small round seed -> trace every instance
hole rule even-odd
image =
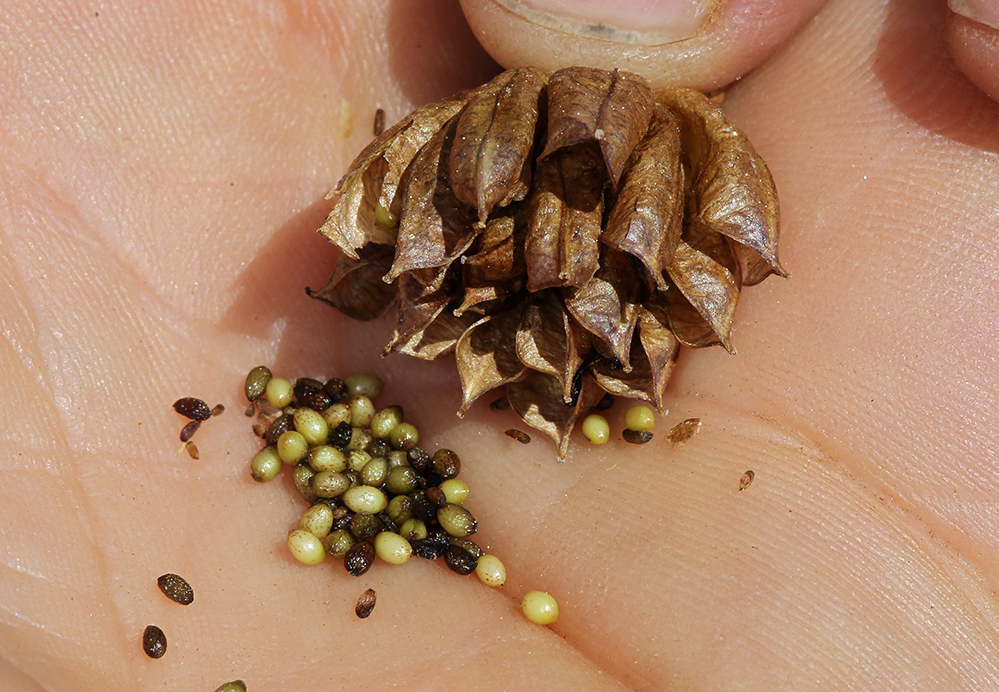
[[[274,479],[279,473],[283,465],[283,463],[275,447],[271,446],[267,446],[255,455],[251,463],[251,476],[255,481],[262,482],[266,482]]]
[[[740,479],[739,490],[741,491],[747,489],[752,483],[755,477],[755,472],[752,470],[747,470]]]
[[[185,397],[174,402],[173,406],[176,412],[190,419],[199,421],[206,420],[211,417],[210,409],[204,401],[193,397]]]
[[[410,541],[426,539],[428,534],[427,528],[425,523],[415,518],[410,518],[403,523],[399,528],[398,534]]]
[[[478,558],[476,569],[476,574],[483,583],[491,587],[501,587],[505,583],[506,577],[506,568],[499,558],[490,554],[485,554]]]
[[[350,523],[350,532],[359,540],[366,540],[373,537],[385,528],[381,521],[375,515],[362,513],[357,513],[352,516]]]
[[[327,471],[335,471],[342,472],[346,470],[347,466],[346,456],[343,451],[334,447],[327,445],[320,445],[309,450],[307,458],[310,465],[316,472]]]
[[[299,378],[294,385],[294,395],[296,400],[299,404],[318,411],[323,411],[333,403],[331,399],[323,389],[323,383],[311,378]]]
[[[327,536],[331,531],[334,520],[333,511],[331,507],[324,503],[317,503],[308,508],[302,515],[300,522],[300,529],[308,532],[321,540]]]
[[[331,378],[323,385],[323,389],[333,402],[338,402],[344,399],[348,396],[347,387],[343,380],[336,378]]]
[[[471,554],[477,559],[483,556],[484,552],[478,544],[466,538],[460,538],[452,536],[447,536],[448,543],[462,548]]]
[[[359,373],[348,376],[344,381],[349,396],[364,396],[374,400],[381,392],[383,388],[383,382],[377,377],[373,375],[365,373]]]
[[[284,463],[289,464],[296,464],[304,459],[308,452],[309,446],[307,440],[300,432],[292,430],[281,434],[277,441],[276,446],[279,455]]]
[[[439,449],[434,454],[432,458],[432,467],[434,472],[438,474],[444,479],[448,479],[453,478],[460,473],[460,461],[458,455],[450,449]]]
[[[322,414],[331,430],[335,428],[342,423],[347,423],[349,427],[350,415],[350,409],[346,404],[340,403],[335,403],[324,410]]]
[[[292,475],[293,482],[297,490],[303,499],[310,503],[314,502],[319,497],[312,491],[311,482],[316,473],[307,462],[304,460],[295,466]]]
[[[343,421],[333,426],[330,435],[329,444],[340,449],[345,449],[351,442],[353,434],[353,429],[348,422]]]
[[[376,603],[376,594],[375,590],[368,588],[359,598],[355,607],[355,613],[357,617],[363,619],[368,617],[372,612]]]
[[[325,551],[333,558],[341,561],[356,543],[356,539],[348,529],[339,529],[332,532],[326,537],[322,541]]]
[[[650,441],[654,435],[650,430],[637,431],[629,428],[624,430],[622,434],[624,440],[629,443],[634,444],[644,444]]]
[[[403,495],[398,495],[390,500],[387,505],[385,512],[397,525],[405,522],[413,516],[412,508],[413,502],[410,498]]]
[[[351,487],[351,482],[348,476],[344,472],[328,471],[323,471],[315,474],[311,479],[310,483],[312,491],[318,498],[323,498],[328,499],[342,496]]]
[[[416,427],[409,423],[403,422],[396,426],[390,433],[389,438],[394,448],[401,450],[408,450],[416,445],[419,440],[419,433]]]
[[[531,440],[530,436],[525,432],[521,430],[517,429],[509,429],[504,432],[508,436],[523,444],[528,444]]]
[[[264,437],[268,445],[276,445],[279,437],[284,433],[292,429],[293,419],[291,415],[285,414],[281,414],[271,422]]]
[[[436,514],[438,522],[443,530],[452,536],[463,537],[476,533],[477,523],[474,517],[469,510],[459,505],[448,503],[438,509]]]
[[[293,387],[290,381],[282,377],[272,377],[268,382],[265,389],[265,395],[268,402],[276,408],[283,408],[291,403],[293,395]]]
[[[329,427],[322,415],[313,409],[305,407],[302,407],[295,410],[293,417],[294,428],[302,435],[309,446],[316,446],[325,444],[329,437]]]
[[[446,497],[446,501],[453,504],[460,505],[466,500],[469,494],[470,490],[467,484],[461,479],[453,478],[443,481],[439,487]]]
[[[363,428],[353,427],[351,430],[351,438],[345,449],[348,450],[365,450],[369,448],[373,439],[369,431]]]
[[[349,489],[343,494],[343,503],[349,509],[355,512],[361,512],[369,514],[377,514],[386,509],[387,503],[387,499],[382,491],[374,487],[360,485]]]
[[[429,486],[426,491],[426,496],[430,503],[436,507],[441,507],[448,502],[447,498],[443,491],[437,486]]]
[[[395,533],[386,531],[377,534],[374,539],[374,546],[377,556],[387,563],[397,565],[402,564],[408,560],[412,554],[412,546],[406,538]]]
[[[589,414],[584,420],[582,424],[582,430],[585,437],[592,443],[596,445],[600,445],[606,443],[610,438],[610,427],[608,422],[603,416],[596,414]]]
[[[371,419],[369,425],[372,434],[377,438],[387,437],[396,426],[403,421],[403,411],[401,407],[397,406],[390,406],[375,413]]]
[[[201,426],[201,420],[190,420],[182,429],[180,435],[180,441],[185,443],[189,441]]]
[[[475,571],[477,564],[477,559],[470,553],[466,550],[456,545],[448,545],[443,554],[446,563],[449,568],[456,573],[462,575],[467,575]]]
[[[215,692],[247,692],[246,684],[241,680],[236,680],[227,683],[218,688]]]
[[[397,496],[405,495],[412,491],[417,487],[418,481],[418,474],[411,466],[397,466],[390,469],[385,480],[385,489]]]
[[[625,424],[628,429],[639,431],[646,431],[650,430],[654,427],[655,419],[654,411],[650,407],[643,405],[639,405],[629,408],[625,415]]]
[[[292,530],[288,535],[288,544],[291,554],[298,560],[304,564],[311,565],[319,564],[324,561],[326,554],[321,541],[313,534],[301,529]]]
[[[167,641],[164,633],[158,626],[150,625],[145,628],[143,635],[143,650],[150,658],[157,659],[162,657],[165,653],[167,646]]]
[[[363,396],[355,396],[349,400],[348,405],[351,416],[350,422],[353,427],[368,427],[376,414],[376,409],[370,398]]]
[[[344,558],[344,565],[347,572],[354,576],[360,576],[366,572],[370,568],[375,556],[375,551],[374,547],[370,541],[362,541],[357,543],[349,549]]]
[[[158,586],[162,593],[172,600],[182,605],[188,605],[194,601],[194,594],[193,589],[185,579],[177,574],[168,573],[158,577]]]
[[[385,483],[389,473],[389,461],[384,457],[373,457],[361,468],[361,482],[365,485],[376,487],[380,487]]]
[[[260,365],[250,370],[246,377],[244,391],[247,398],[252,403],[264,395],[267,385],[272,376],[271,370],[265,366]]]
[[[532,622],[541,625],[548,625],[554,623],[557,619],[559,614],[559,610],[557,602],[551,595],[546,592],[540,591],[532,591],[525,595],[522,601],[522,609],[526,617]]]
[[[347,465],[349,469],[360,472],[372,458],[368,452],[362,449],[356,449],[350,451],[346,456]]]

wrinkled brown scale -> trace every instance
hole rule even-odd
[[[740,477],[739,490],[741,491],[746,490],[752,483],[755,477],[755,472],[752,470],[748,470]]]
[[[665,413],[665,389],[681,345],[699,347],[720,344],[734,353],[731,331],[741,289],[772,274],[787,275],[777,259],[778,205],[771,175],[748,141],[707,97],[688,89],[670,89],[654,96],[643,79],[629,73],[576,67],[558,71],[548,79],[531,67],[508,71],[480,88],[417,110],[365,148],[333,194],[334,207],[321,231],[345,251],[327,286],[310,294],[359,319],[372,319],[395,303],[395,331],[386,351],[433,359],[454,354],[463,390],[460,414],[485,392],[505,385],[510,406],[527,424],[552,436],[563,459],[575,420],[607,395],[643,399]]]
[[[701,425],[701,420],[698,418],[691,418],[683,421],[672,428],[667,436],[669,440],[674,448],[678,447],[686,443],[699,432]]]

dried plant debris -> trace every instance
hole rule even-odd
[[[376,590],[368,588],[359,598],[355,606],[355,613],[357,617],[363,619],[368,617],[372,612],[376,604]]]
[[[505,431],[506,435],[523,444],[528,444],[531,440],[530,436],[525,432],[521,430],[517,429],[509,429]]]
[[[377,108],[375,112],[373,124],[373,134],[376,138],[383,133],[385,124],[385,111],[381,108]]]
[[[663,392],[681,345],[700,347],[718,344],[733,352],[732,323],[741,289],[773,274],[788,276],[777,258],[778,202],[771,174],[749,142],[705,95],[687,88],[654,93],[642,78],[624,71],[574,67],[546,76],[532,67],[506,71],[485,85],[418,109],[378,137],[359,155],[330,196],[335,205],[321,231],[344,252],[327,286],[309,293],[357,319],[376,318],[395,304],[396,332],[385,350],[432,360],[454,354],[464,394],[461,411],[489,390],[505,386],[509,402],[524,422],[552,436],[563,459],[574,423],[608,395],[642,399],[663,412]]]
[[[740,491],[745,490],[751,485],[755,477],[755,472],[752,470],[748,470],[740,477],[739,489]]]
[[[701,425],[701,420],[698,418],[690,418],[679,423],[670,430],[667,436],[674,448],[678,447],[686,443],[695,435],[699,432]]]

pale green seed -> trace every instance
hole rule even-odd
[[[444,494],[448,502],[453,504],[460,505],[466,500],[469,494],[470,490],[467,484],[461,480],[456,478],[452,478],[442,482],[439,487]]]
[[[650,407],[643,405],[637,405],[629,409],[625,415],[625,424],[628,429],[639,431],[646,431],[650,430],[654,427],[655,417],[654,411]]]
[[[389,229],[393,228],[397,225],[398,221],[397,217],[387,208],[380,203],[375,205],[375,218],[376,224],[384,228]]]
[[[610,427],[608,422],[603,416],[596,414],[590,414],[583,420],[582,427],[582,431],[585,437],[592,443],[596,445],[600,445],[606,443],[610,438]]]
[[[494,555],[488,554],[484,554],[478,558],[476,569],[476,574],[483,583],[494,588],[503,586],[506,580],[507,575],[505,566],[499,558]]]
[[[368,486],[360,485],[349,489],[343,494],[342,499],[345,506],[352,511],[370,514],[377,514],[381,512],[386,508],[387,500],[384,494],[381,490]]]
[[[294,431],[287,431],[281,434],[277,441],[276,447],[279,455],[283,462],[287,464],[296,464],[305,458],[308,452],[309,445],[305,438],[300,432]]]
[[[279,409],[283,408],[291,403],[293,395],[293,386],[291,382],[285,378],[281,377],[271,377],[266,386],[265,391],[265,395],[268,402],[274,407]]]
[[[397,406],[393,406],[382,409],[373,415],[369,425],[372,434],[375,438],[384,437],[388,437],[391,432],[403,419],[403,411],[401,407]]]
[[[320,445],[310,450],[308,454],[308,460],[311,467],[317,472],[326,471],[337,471],[341,472],[346,470],[347,464],[346,456],[343,451],[328,445]]]
[[[288,545],[292,555],[301,562],[308,565],[312,565],[319,564],[324,561],[326,554],[321,541],[313,534],[301,529],[292,530],[288,535]]]
[[[390,469],[385,482],[385,488],[391,493],[398,495],[405,495],[413,491],[417,486],[419,477],[415,469],[409,466],[397,466]]]
[[[398,525],[403,524],[408,520],[413,517],[413,501],[404,495],[397,495],[388,502],[386,509],[386,513],[392,521]]]
[[[419,434],[417,428],[411,424],[403,422],[396,426],[391,432],[389,436],[390,441],[393,447],[398,450],[407,450],[415,446],[419,440]]]
[[[365,396],[370,399],[374,399],[381,393],[383,386],[383,382],[376,376],[366,373],[357,373],[347,377],[344,381],[350,396]]]
[[[334,520],[333,511],[331,507],[324,503],[318,503],[308,508],[303,514],[300,520],[300,529],[307,531],[321,540],[327,536],[331,531]]]
[[[407,453],[405,451],[397,450],[393,450],[388,453],[387,457],[389,460],[391,467],[409,466],[409,461]]]
[[[442,529],[452,536],[459,537],[464,537],[475,533],[477,527],[477,523],[471,512],[462,506],[450,503],[446,503],[437,510],[437,519]]]
[[[251,477],[258,482],[266,482],[274,479],[280,471],[283,463],[275,447],[271,446],[267,446],[255,455],[251,463]]]
[[[357,427],[364,428],[369,426],[376,412],[375,406],[369,398],[365,396],[355,396],[350,399],[348,403],[351,416],[350,423],[352,427]]]
[[[329,555],[335,559],[342,560],[349,550],[355,545],[356,541],[355,537],[347,529],[340,529],[334,531],[324,538],[322,542],[324,548]]]
[[[526,617],[532,622],[541,625],[548,625],[554,623],[557,619],[559,614],[559,610],[557,602],[551,595],[546,592],[540,591],[532,591],[525,595],[522,601],[522,609]]]
[[[369,448],[374,438],[367,429],[357,427],[353,427],[352,432],[351,439],[345,449],[349,451],[354,450],[365,450]]]
[[[376,555],[386,562],[392,564],[403,564],[412,556],[412,547],[408,540],[401,535],[388,531],[384,531],[375,535],[374,544]]]
[[[424,522],[415,518],[408,518],[399,528],[399,534],[410,541],[417,540],[421,540],[427,538],[428,533],[427,528]]]
[[[345,403],[335,403],[328,407],[322,414],[329,428],[332,429],[341,423],[350,421],[350,409]]]
[[[332,471],[324,471],[315,474],[311,479],[311,488],[313,492],[317,497],[327,499],[342,496],[351,486],[351,480],[345,473]]]
[[[371,454],[361,449],[355,449],[349,451],[346,458],[348,467],[352,470],[360,472],[372,458]]]
[[[314,410],[304,407],[295,410],[293,417],[294,428],[304,437],[309,446],[316,446],[325,444],[328,440],[329,436],[329,426],[321,414]]]
[[[389,461],[384,457],[374,457],[364,465],[361,471],[361,482],[365,485],[376,487],[380,487],[384,484],[389,473]]]

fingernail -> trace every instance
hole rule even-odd
[[[675,42],[695,36],[710,18],[719,0],[495,0],[499,5],[533,23],[569,33],[618,42],[651,45]]]
[[[999,1],[995,0],[949,0],[948,5],[950,10],[973,21],[977,22],[999,30]]]

